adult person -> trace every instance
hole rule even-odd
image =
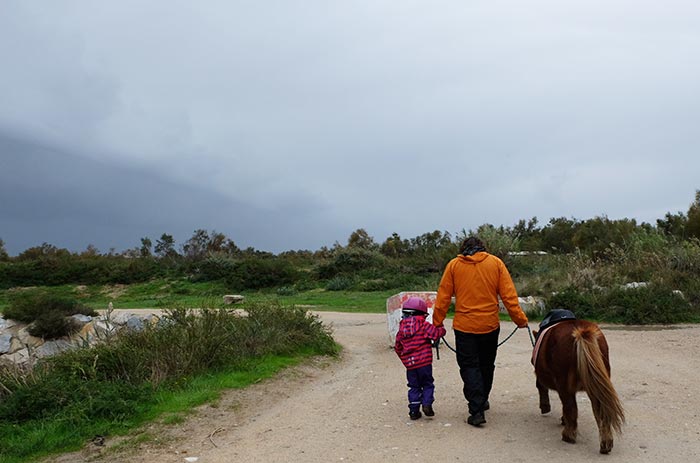
[[[488,253],[482,241],[472,236],[464,240],[460,248],[460,254],[448,263],[441,279],[434,308],[433,323],[437,328],[442,326],[453,296],[455,296],[455,312],[453,322],[456,342],[457,360],[463,385],[463,392],[468,403],[469,415],[467,422],[475,427],[486,423],[484,412],[490,408],[488,399],[492,387],[500,326],[498,296],[502,300],[513,322],[520,328],[527,328],[528,320],[519,304],[516,290],[510,275],[503,261],[494,255]]]

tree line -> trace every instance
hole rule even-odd
[[[390,273],[424,276],[440,272],[448,260],[456,255],[461,241],[468,235],[476,234],[484,240],[491,252],[507,260],[514,251],[542,251],[556,255],[578,252],[597,259],[605,259],[612,250],[623,248],[638,235],[657,235],[671,243],[700,242],[700,190],[697,190],[693,201],[686,212],[668,213],[654,224],[639,223],[634,219],[611,219],[604,215],[584,220],[564,217],[552,218],[542,226],[536,217],[520,220],[512,226],[481,225],[475,230],[463,230],[453,235],[446,231],[435,230],[410,238],[403,238],[397,232],[378,243],[363,227],[353,231],[344,244],[337,242],[331,247],[324,246],[317,250],[292,250],[275,254],[250,247],[241,250],[231,238],[220,232],[198,229],[179,247],[171,234],[164,233],[153,241],[150,237],[141,237],[139,245],[119,253],[113,251],[102,253],[91,245],[81,252],[73,252],[47,243],[27,249],[16,256],[9,256],[0,238],[0,287],[35,285],[133,283],[161,277],[186,277],[195,281],[226,280],[233,286],[244,288],[277,287],[302,281],[318,282],[340,278],[349,285],[361,280],[386,280]],[[384,281],[383,286],[401,283]],[[370,289],[383,284],[366,284]]]

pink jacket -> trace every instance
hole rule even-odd
[[[426,321],[423,316],[412,316],[401,319],[395,343],[395,351],[404,365],[409,370],[432,364],[432,352],[430,340],[438,340],[446,334],[446,330],[443,326],[437,327]]]

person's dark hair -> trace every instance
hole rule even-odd
[[[459,250],[460,254],[467,256],[472,255],[477,252],[486,251],[484,244],[478,237],[470,236],[463,241],[461,245]]]

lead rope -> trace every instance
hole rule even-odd
[[[497,348],[509,340],[515,333],[519,329],[516,325],[516,328],[502,341],[498,343]],[[451,346],[447,341],[444,336],[441,339],[448,348],[456,354],[457,354],[456,349]],[[534,349],[535,343],[531,330],[528,324],[527,328],[530,340]],[[437,357],[439,361],[439,340],[435,345]]]

